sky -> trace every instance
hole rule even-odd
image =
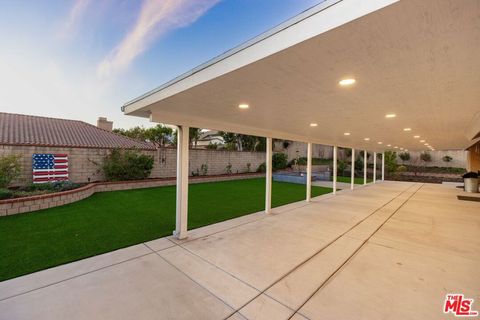
[[[114,128],[129,128],[137,125],[152,126],[146,119],[122,115],[120,109],[123,104],[210,59],[234,47],[315,5],[322,0],[41,0],[0,0],[0,112],[8,112],[80,120],[94,124],[100,115],[114,121]]]

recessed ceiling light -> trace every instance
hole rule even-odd
[[[391,144],[387,144],[387,147],[391,147]]]
[[[353,78],[345,78],[347,79],[343,79],[339,81],[339,85],[344,86],[354,85],[353,84],[357,81]]]
[[[398,149],[398,146],[393,147],[396,149]]]
[[[395,118],[396,116],[396,114],[392,114],[394,113],[390,114],[386,114],[385,117],[388,118]]]
[[[427,146],[430,144],[426,143],[423,145]]]
[[[417,139],[421,137],[419,135],[415,135],[414,138]]]
[[[312,127],[316,127],[319,125],[316,123],[311,123],[310,126]]]
[[[403,131],[410,131],[413,129],[409,128],[404,128]]]
[[[424,140],[420,140],[420,143],[424,143],[426,141]]]
[[[350,133],[349,132],[345,132],[344,135],[346,136],[350,136]]]
[[[404,150],[404,148],[400,148],[400,150]]]
[[[381,142],[376,142],[380,145],[383,143]]]
[[[249,107],[249,105],[247,104],[240,104],[237,106],[241,109],[248,109]]]
[[[364,138],[365,141],[369,141],[371,139],[369,138]]]

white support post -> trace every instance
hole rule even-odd
[[[271,212],[271,203],[272,181],[272,138],[268,137],[266,139],[266,184],[265,205],[265,213],[268,213],[267,214]]]
[[[364,158],[363,156],[364,164],[364,183],[362,184],[366,185],[367,183],[367,160],[368,162],[367,155],[367,150],[364,150]]]
[[[375,151],[373,154],[374,157],[373,162],[373,183],[376,183],[376,177],[377,161],[377,154]]]
[[[351,190],[355,189],[354,188],[354,184],[355,170],[355,150],[356,149],[352,148],[351,163]]]
[[[385,152],[383,152],[382,155],[382,167],[381,176],[381,180],[384,181],[385,175]]]
[[[312,171],[312,143],[308,143],[307,146],[307,168],[306,187],[306,201],[309,202],[311,201],[311,191]]]
[[[333,194],[336,194],[337,184],[337,148],[338,150],[337,146],[334,146],[333,149]]]
[[[188,186],[189,152],[189,126],[178,126],[177,133],[177,169],[176,192],[176,228],[173,235],[178,239],[185,239],[187,236],[188,214]]]

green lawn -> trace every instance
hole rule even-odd
[[[337,176],[337,182],[350,183],[351,181],[351,177],[341,176]],[[363,184],[364,180],[363,181],[363,177],[355,177],[354,180],[354,184]],[[369,183],[373,181],[373,179],[371,179],[367,178],[367,182]]]
[[[175,186],[165,187],[98,193],[82,201],[33,213],[23,214],[0,218],[0,281],[113,250],[170,235],[175,227]],[[265,181],[262,178],[211,183],[194,184],[189,186],[189,229],[195,228],[259,211],[264,210]],[[305,185],[273,182],[272,191],[272,206],[274,207],[305,199]],[[312,187],[312,195],[315,196],[331,192],[330,188]]]

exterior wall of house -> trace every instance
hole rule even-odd
[[[477,142],[475,145],[471,146],[468,150],[468,171],[473,171],[475,172],[480,171],[480,142]]]
[[[101,165],[104,158],[109,152],[110,149],[81,148],[45,147],[0,145],[0,156],[11,154],[18,154],[22,155],[21,161],[22,171],[20,178],[14,184],[19,185],[28,184],[32,182],[32,155],[35,153],[64,153],[69,155],[69,179],[74,182],[83,183],[89,182],[104,181],[104,177],[101,170]],[[251,164],[250,171],[255,172],[259,165],[265,161],[265,153],[261,152],[246,152],[194,149],[190,149],[190,173],[199,171],[201,174],[201,168],[202,164],[207,164],[208,168],[207,175],[216,175],[225,174],[227,165],[232,164],[231,173],[242,173],[247,172],[247,163]],[[161,148],[154,151],[142,151],[143,153],[154,156],[155,163],[150,178],[161,178],[174,177],[176,174],[176,148]]]

